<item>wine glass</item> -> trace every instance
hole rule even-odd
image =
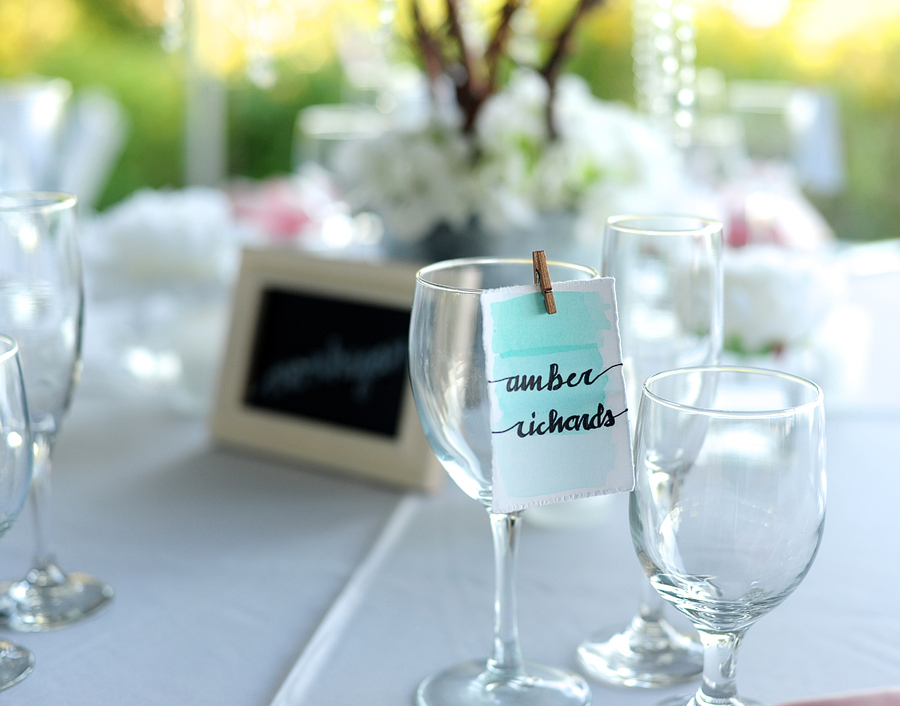
[[[589,687],[580,676],[549,666],[522,661],[518,635],[514,578],[521,513],[500,514],[491,512],[492,486],[492,449],[489,401],[482,336],[481,292],[486,289],[533,283],[533,261],[474,258],[440,262],[421,269],[417,275],[410,333],[410,377],[416,405],[429,443],[450,476],[466,494],[482,503],[488,511],[494,539],[496,587],[493,650],[489,659],[466,662],[424,679],[417,691],[418,706],[529,704],[533,706],[589,704],[591,697]],[[600,275],[588,267],[550,262],[551,281],[594,279]]]
[[[748,627],[783,601],[796,588],[810,569],[821,539],[825,515],[825,427],[822,389],[807,380],[773,371],[708,367],[663,372],[648,379],[644,385],[635,441],[636,487],[630,498],[631,535],[643,569],[658,592],[691,620],[700,634],[704,652],[704,667],[700,689],[682,702],[695,706],[743,706],[735,687],[736,652]]]
[[[16,342],[7,336],[0,335],[0,536],[5,534],[19,514],[26,500],[32,476],[32,450],[31,435],[20,362]],[[33,669],[34,659],[31,651],[0,639],[0,689],[8,688],[25,678]]]
[[[19,631],[43,631],[66,626],[93,614],[111,601],[114,592],[107,584],[89,575],[76,572],[65,574],[59,567],[51,549],[49,517],[51,454],[81,369],[80,357],[84,295],[77,237],[76,197],[68,194],[38,192],[0,193],[0,329],[18,341],[31,421],[34,451],[34,472],[31,495],[36,537],[35,560],[25,579],[0,584],[0,624]]]
[[[722,347],[722,223],[692,216],[624,216],[610,217],[604,233],[601,273],[615,278],[615,282],[626,391],[633,424],[643,382],[648,376],[666,369],[717,363]],[[588,637],[577,649],[578,660],[585,672],[594,679],[619,686],[652,688],[680,683],[695,678],[702,670],[702,649],[697,640],[676,630],[664,617],[664,602],[646,581],[642,580],[639,610],[627,625],[606,627]]]

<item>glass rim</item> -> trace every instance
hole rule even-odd
[[[0,363],[5,363],[8,359],[13,358],[18,354],[18,344],[16,340],[8,335],[0,334]]]
[[[438,283],[425,278],[432,273],[457,268],[485,265],[527,265],[529,269],[533,267],[533,260],[522,258],[484,257],[467,257],[439,261],[423,267],[418,270],[415,277],[417,283],[435,289],[452,292],[470,294],[478,294],[491,288],[468,288]],[[591,275],[590,280],[602,278],[599,271],[590,266],[562,261],[548,260],[548,266],[565,267]],[[521,284],[533,284],[532,280]]]
[[[631,234],[658,235],[707,235],[723,231],[723,222],[706,217],[687,214],[623,214],[607,217],[606,227],[613,228],[619,231]],[[627,226],[628,221],[640,220],[646,221],[670,222],[674,220],[680,220],[700,223],[700,227],[687,227],[683,229],[643,227]]]
[[[77,196],[71,193],[48,191],[9,191],[0,193],[0,213],[6,213],[19,211],[38,212],[52,212],[73,207],[77,204]]]
[[[788,373],[768,369],[737,366],[712,366],[691,367],[662,371],[648,377],[642,385],[642,394],[659,404],[673,409],[710,417],[729,418],[767,418],[791,416],[803,410],[821,405],[825,394],[819,385],[805,378]],[[800,404],[773,409],[742,410],[718,409],[688,405],[670,400],[650,390],[649,385],[658,380],[679,375],[705,372],[748,374],[773,379],[785,380],[807,389],[814,393],[811,399]]]

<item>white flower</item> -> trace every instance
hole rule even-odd
[[[584,80],[574,76],[563,75],[557,83],[554,111],[555,139],[549,139],[546,109],[549,90],[545,80],[534,71],[519,70],[512,77],[507,87],[487,100],[479,115],[474,136],[462,135],[456,116],[444,116],[425,125],[390,132],[378,138],[344,144],[334,163],[338,178],[348,189],[353,206],[378,211],[395,238],[406,243],[421,240],[442,223],[461,230],[475,217],[488,232],[501,232],[533,226],[541,212],[576,211],[598,213],[594,199],[608,204],[610,194],[618,192],[629,195],[666,191],[680,178],[675,153],[627,107],[597,100]],[[582,232],[596,232],[596,227],[585,227]]]
[[[412,242],[427,235],[430,229],[442,223],[462,228],[475,211],[477,204],[477,175],[473,170],[471,148],[463,136],[440,125],[430,125],[423,129],[391,132],[377,139],[348,143],[336,154],[335,163],[339,178],[349,189],[349,197],[356,206],[370,208],[380,213],[389,229],[398,240]]]
[[[498,154],[540,146],[546,139],[545,107],[548,95],[548,89],[545,81],[535,72],[520,71],[514,75],[506,89],[492,96],[484,105],[478,119],[477,130],[479,144],[485,152]]]
[[[788,347],[806,341],[821,327],[841,299],[846,281],[837,266],[830,266],[821,256],[811,253],[765,245],[726,249],[723,261],[724,287],[724,339],[727,347],[746,353],[761,353],[773,348]]]
[[[176,191],[142,189],[98,216],[85,228],[85,255],[111,276],[139,281],[155,281],[177,278],[199,281],[222,281],[233,275],[236,269],[240,244],[250,238],[249,233],[234,222],[229,198],[221,190],[202,187],[192,187]]]

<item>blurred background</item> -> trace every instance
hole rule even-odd
[[[414,60],[402,29],[408,13],[403,2],[361,0],[1,0],[0,5],[0,78],[57,77],[68,80],[75,96],[112,97],[122,109],[121,145],[93,202],[102,211],[143,187],[176,187],[234,176],[258,179],[290,172],[298,111],[312,104],[367,101],[367,74],[383,56],[396,63]],[[841,240],[874,240],[896,235],[900,205],[900,0],[695,0],[696,65],[713,95],[718,82],[727,81],[732,109],[743,113],[748,150],[763,156],[785,150],[784,89],[809,86],[833,101],[835,121],[829,129],[839,131],[841,141],[823,176],[803,183],[804,191]],[[580,25],[567,70],[582,75],[599,98],[635,104],[632,59],[632,13],[630,0],[612,0]],[[529,7],[547,25],[568,12],[568,3],[536,0]],[[191,165],[190,150],[205,139],[222,143],[204,152],[212,164]],[[485,14],[496,9],[500,2],[476,3]],[[398,33],[379,32],[385,21],[401,27]],[[190,114],[199,104],[206,112],[200,123]]]
[[[329,256],[434,260],[467,254],[520,254],[547,246],[556,257],[598,264],[598,240],[608,214],[654,209],[711,215],[726,223],[724,348],[731,359],[808,375],[847,400],[892,370],[898,332],[893,311],[874,318],[870,304],[891,301],[881,281],[900,272],[900,0],[186,0],[0,0],[0,189],[51,188],[78,193],[84,222],[82,245],[89,303],[86,361],[172,397],[175,405],[196,414],[207,411],[229,318],[229,297],[244,246],[289,247]],[[471,107],[447,8],[458,10],[468,48],[487,73],[492,38],[505,11],[511,17],[493,87],[470,134],[457,119]],[[556,88],[543,72],[563,28],[575,17]],[[867,358],[876,336],[889,337],[880,368]]]

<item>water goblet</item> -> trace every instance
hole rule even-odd
[[[717,363],[722,347],[722,224],[713,220],[688,216],[623,216],[610,217],[604,233],[601,273],[605,276],[614,276],[627,400],[632,424],[636,416],[642,383],[648,376],[666,369]],[[702,648],[697,640],[679,631],[664,618],[665,603],[645,579],[641,581],[639,611],[624,628],[620,625],[604,628],[585,639],[577,649],[578,660],[587,675],[597,680],[619,686],[652,688],[680,683],[697,677],[702,669]]]
[[[0,536],[5,534],[19,514],[27,498],[32,475],[32,452],[31,435],[20,362],[16,342],[7,336],[0,335]],[[4,640],[0,640],[0,689],[8,688],[25,678],[33,669],[34,659],[31,651]]]
[[[33,435],[34,466],[31,496],[36,538],[34,565],[22,580],[0,584],[0,624],[19,631],[43,631],[62,627],[88,617],[109,603],[114,591],[104,582],[81,572],[65,573],[58,565],[51,549],[49,511],[51,484],[51,455],[79,375],[84,296],[77,236],[78,224],[75,195],[35,192],[0,193],[0,329],[18,340]]]
[[[580,676],[557,668],[523,661],[518,638],[514,577],[521,513],[500,514],[491,512],[492,484],[492,440],[485,355],[482,344],[482,320],[480,297],[484,289],[533,283],[532,260],[471,259],[443,261],[423,268],[417,275],[410,333],[410,378],[417,409],[430,445],[452,479],[468,495],[483,504],[489,513],[495,552],[495,614],[493,650],[489,658],[467,662],[426,678],[417,689],[418,706],[530,705],[535,706],[590,704],[590,688]],[[551,262],[549,268],[552,281],[596,278],[600,275],[591,268]]]
[[[743,706],[735,687],[735,670],[738,647],[749,626],[782,602],[798,586],[811,567],[821,539],[825,515],[825,431],[822,390],[812,382],[786,374],[762,370],[711,367],[667,371],[651,377],[644,384],[635,442],[636,486],[630,498],[629,513],[632,539],[641,564],[657,592],[689,618],[699,632],[705,653],[701,687],[681,702],[694,706]]]

